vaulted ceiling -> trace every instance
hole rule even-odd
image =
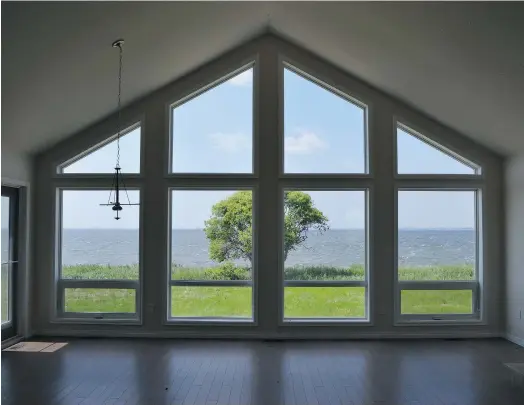
[[[239,2],[58,2],[54,3],[2,2],[2,146],[18,153],[35,153],[116,111],[116,93],[117,55],[110,45],[115,38],[125,37],[124,104],[139,98],[269,29],[315,53],[346,71],[405,102],[441,122],[503,154],[524,153],[524,3],[443,3],[314,2],[307,3]]]

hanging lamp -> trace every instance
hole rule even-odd
[[[111,206],[113,211],[115,211],[116,215],[115,219],[118,220],[122,217],[118,214],[123,210],[123,206],[140,205],[137,203],[131,203],[121,172],[120,161],[120,148],[121,126],[121,99],[122,77],[122,61],[123,51],[122,47],[124,43],[124,39],[119,39],[113,42],[112,47],[119,49],[119,62],[118,85],[118,116],[117,149],[116,163],[114,168],[115,172],[113,178],[113,182],[109,197],[108,202],[104,204],[99,204],[102,206]],[[127,199],[127,203],[120,200],[122,192],[124,193]]]

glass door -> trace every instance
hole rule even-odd
[[[1,335],[2,340],[12,337],[16,335],[16,313],[15,309],[16,299],[16,271],[18,262],[17,251],[17,229],[18,207],[18,189],[9,187],[2,186],[1,207],[1,313],[2,330]]]

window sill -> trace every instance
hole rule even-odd
[[[440,320],[426,319],[400,319],[394,322],[394,326],[459,326],[476,325],[480,326],[487,325],[487,323],[481,319],[477,318],[473,318],[469,319],[444,319]]]
[[[172,317],[165,320],[165,325],[169,326],[184,325],[205,325],[238,326],[257,326],[257,323],[251,318],[218,318],[204,317],[200,318],[192,317]]]
[[[373,326],[373,323],[369,319],[365,318],[288,318],[290,319],[285,319],[280,322],[279,326],[349,326],[353,325],[364,326]]]
[[[64,316],[56,317],[51,320],[50,323],[57,324],[79,324],[116,325],[142,325],[142,320],[137,317],[122,318],[114,317],[102,318],[102,319],[91,317],[82,317]]]

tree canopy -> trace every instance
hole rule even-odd
[[[238,191],[229,197],[213,205],[210,219],[204,223],[206,236],[210,242],[209,254],[211,259],[220,262],[238,259],[244,259],[252,263],[253,257],[252,232],[252,193],[248,191]],[[315,207],[310,195],[300,191],[286,191],[284,198],[284,261],[288,254],[306,241],[309,230],[316,230],[321,233],[329,229],[327,217]]]

